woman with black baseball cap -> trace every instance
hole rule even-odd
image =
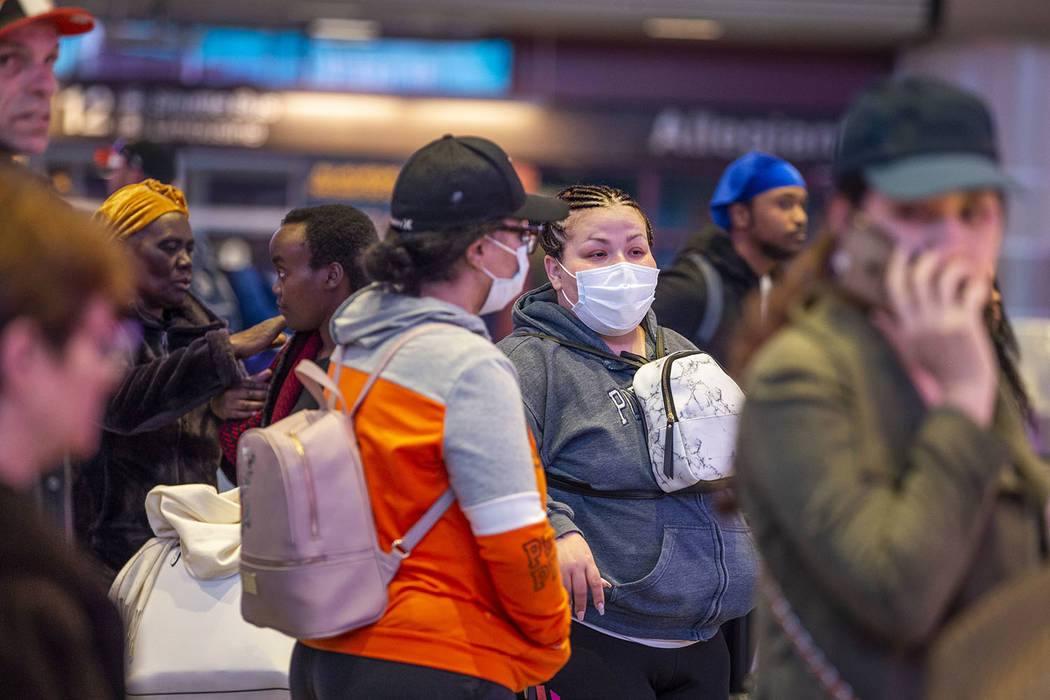
[[[939,634],[992,588],[1034,571],[1046,563],[1048,471],[1029,445],[1025,424],[1028,403],[1016,370],[1016,346],[993,292],[993,277],[1005,225],[1004,192],[1010,183],[999,165],[991,117],[981,99],[930,78],[909,78],[880,84],[859,97],[845,116],[835,168],[837,190],[828,209],[829,231],[791,273],[770,311],[782,327],[769,339],[771,329],[752,323],[737,361],[750,360],[745,389],[748,399],[741,418],[737,468],[742,500],[767,566],[756,698],[921,698],[928,679],[930,651]],[[974,685],[967,697],[993,697]]]
[[[538,233],[545,224],[566,217],[569,208],[555,199],[526,195],[504,151],[483,138],[446,136],[417,151],[403,167],[393,190],[391,227],[384,239],[365,252],[365,268],[377,283],[351,296],[332,318],[331,336],[343,348],[340,387],[348,402],[357,397],[367,376],[391,347],[420,324],[437,324],[410,339],[393,355],[356,415],[355,424],[380,544],[389,549],[448,488],[456,500],[403,562],[389,588],[389,606],[377,623],[328,639],[300,640],[293,655],[291,675],[294,698],[506,698],[553,675],[568,658],[569,610],[556,563],[553,532],[546,519],[543,478],[527,428],[515,369],[491,342],[479,314],[500,309],[520,294]]]

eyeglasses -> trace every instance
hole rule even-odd
[[[499,230],[518,234],[522,242],[526,247],[528,254],[532,254],[536,248],[539,236],[548,231],[548,224],[544,223],[531,224],[526,222],[521,224],[509,225],[504,224],[500,226]]]

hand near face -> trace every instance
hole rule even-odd
[[[963,259],[937,251],[922,252],[912,264],[905,250],[898,248],[891,255],[886,272],[886,286],[894,319],[891,323],[898,344],[908,361],[930,373],[938,386],[941,403],[959,408],[981,426],[990,425],[994,408],[998,377],[995,353],[982,315],[991,293],[991,279]]]
[[[281,333],[286,327],[284,316],[275,316],[252,327],[231,335],[230,340],[235,356],[240,359],[246,358],[268,349],[279,347],[285,342]]]
[[[245,379],[233,387],[212,398],[209,404],[211,410],[215,415],[224,420],[246,420],[264,408],[272,373],[271,369],[266,369]]]

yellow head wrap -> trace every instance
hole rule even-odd
[[[181,213],[188,218],[188,211],[183,193],[177,188],[152,179],[147,179],[140,183],[126,186],[116,191],[105,200],[95,215],[113,230],[116,237],[122,240],[142,229],[162,215],[173,212]]]

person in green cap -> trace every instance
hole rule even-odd
[[[992,589],[1046,565],[1048,472],[1029,445],[1025,424],[1028,402],[1016,370],[1016,352],[1006,319],[993,294],[993,278],[1005,227],[1004,194],[1010,184],[999,163],[994,126],[982,100],[945,83],[926,78],[906,78],[877,84],[854,102],[844,118],[834,169],[836,188],[827,213],[828,231],[795,263],[763,324],[752,318],[740,337],[747,401],[740,422],[737,469],[739,494],[767,567],[760,612],[756,698],[891,698],[901,700],[923,697],[931,649],[940,634]]]

